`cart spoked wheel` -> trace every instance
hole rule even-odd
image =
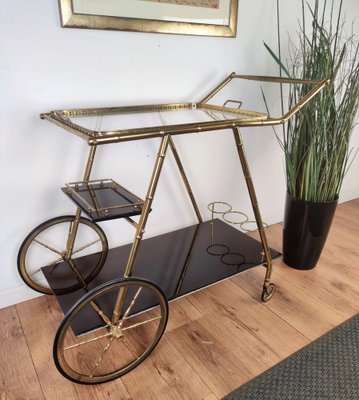
[[[149,281],[136,278],[121,278],[106,283],[92,290],[80,299],[68,312],[58,329],[54,343],[53,354],[56,366],[61,374],[73,382],[85,384],[96,384],[110,381],[123,375],[135,368],[148,356],[158,343],[166,327],[168,316],[168,303],[161,289]],[[117,323],[113,323],[115,306],[119,293],[123,294],[123,303]]]
[[[265,283],[262,294],[262,301],[265,302],[269,301],[272,297],[274,294],[276,287],[277,286],[273,283]]]
[[[61,216],[46,221],[33,229],[25,239],[20,248],[18,255],[18,270],[21,277],[26,284],[31,288],[41,293],[49,294],[53,293],[43,274],[42,267],[55,283],[53,288],[56,294],[63,294],[76,290],[81,287],[74,273],[66,259],[66,251],[67,241],[70,230],[76,216]],[[90,282],[100,271],[106,259],[108,249],[108,245],[106,237],[102,229],[96,224],[85,218],[80,217],[79,223],[73,248],[73,253],[71,259],[79,270],[83,278],[86,283]],[[91,254],[91,256],[81,258],[81,261],[77,262],[76,258]]]

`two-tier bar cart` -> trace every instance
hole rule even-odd
[[[261,300],[268,301],[274,293],[275,285],[270,281],[273,252],[269,249],[239,128],[280,125],[284,123],[321,90],[329,82],[239,75],[232,73],[199,102],[83,109],[67,109],[41,114],[41,118],[47,120],[84,139],[91,146],[82,182],[70,182],[61,190],[78,206],[75,215],[57,217],[38,225],[25,239],[18,254],[18,268],[22,278],[28,286],[41,293],[55,294],[66,315],[59,327],[55,338],[53,355],[57,368],[67,378],[77,383],[94,384],[109,381],[125,374],[141,363],[157,345],[165,329],[168,317],[168,301],[231,275],[260,264],[266,267]],[[174,141],[176,135],[199,133],[219,130],[232,130],[261,241],[260,243],[214,216],[222,215],[226,222],[235,211],[219,202],[212,202],[209,207],[212,217],[209,221],[204,222]],[[111,179],[93,180],[89,179],[98,145],[161,138],[145,199],[140,198]],[[198,224],[142,241],[168,147],[172,152],[198,220]],[[223,106],[208,104],[210,100],[235,78],[266,82],[313,85],[307,94],[290,110],[278,119],[263,113],[243,110],[239,103],[229,99]],[[132,244],[109,250],[106,236],[97,222],[122,217],[136,229]],[[134,128],[128,121],[147,121],[147,116],[158,115],[160,124]],[[107,121],[111,129],[90,129],[97,117]],[[132,274],[136,264],[136,277]]]

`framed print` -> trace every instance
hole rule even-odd
[[[62,27],[99,29],[118,30],[145,32],[212,36],[235,37],[237,21],[238,0],[59,0],[61,19]]]

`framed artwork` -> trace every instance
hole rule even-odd
[[[119,30],[141,32],[164,33],[212,36],[235,37],[237,21],[238,0],[59,0],[62,27],[98,29]]]

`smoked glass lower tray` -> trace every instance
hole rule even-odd
[[[117,218],[128,217],[141,214],[144,201],[111,179],[105,179],[103,180],[95,180],[87,182],[74,182],[66,184],[61,190],[94,221],[100,221]]]

